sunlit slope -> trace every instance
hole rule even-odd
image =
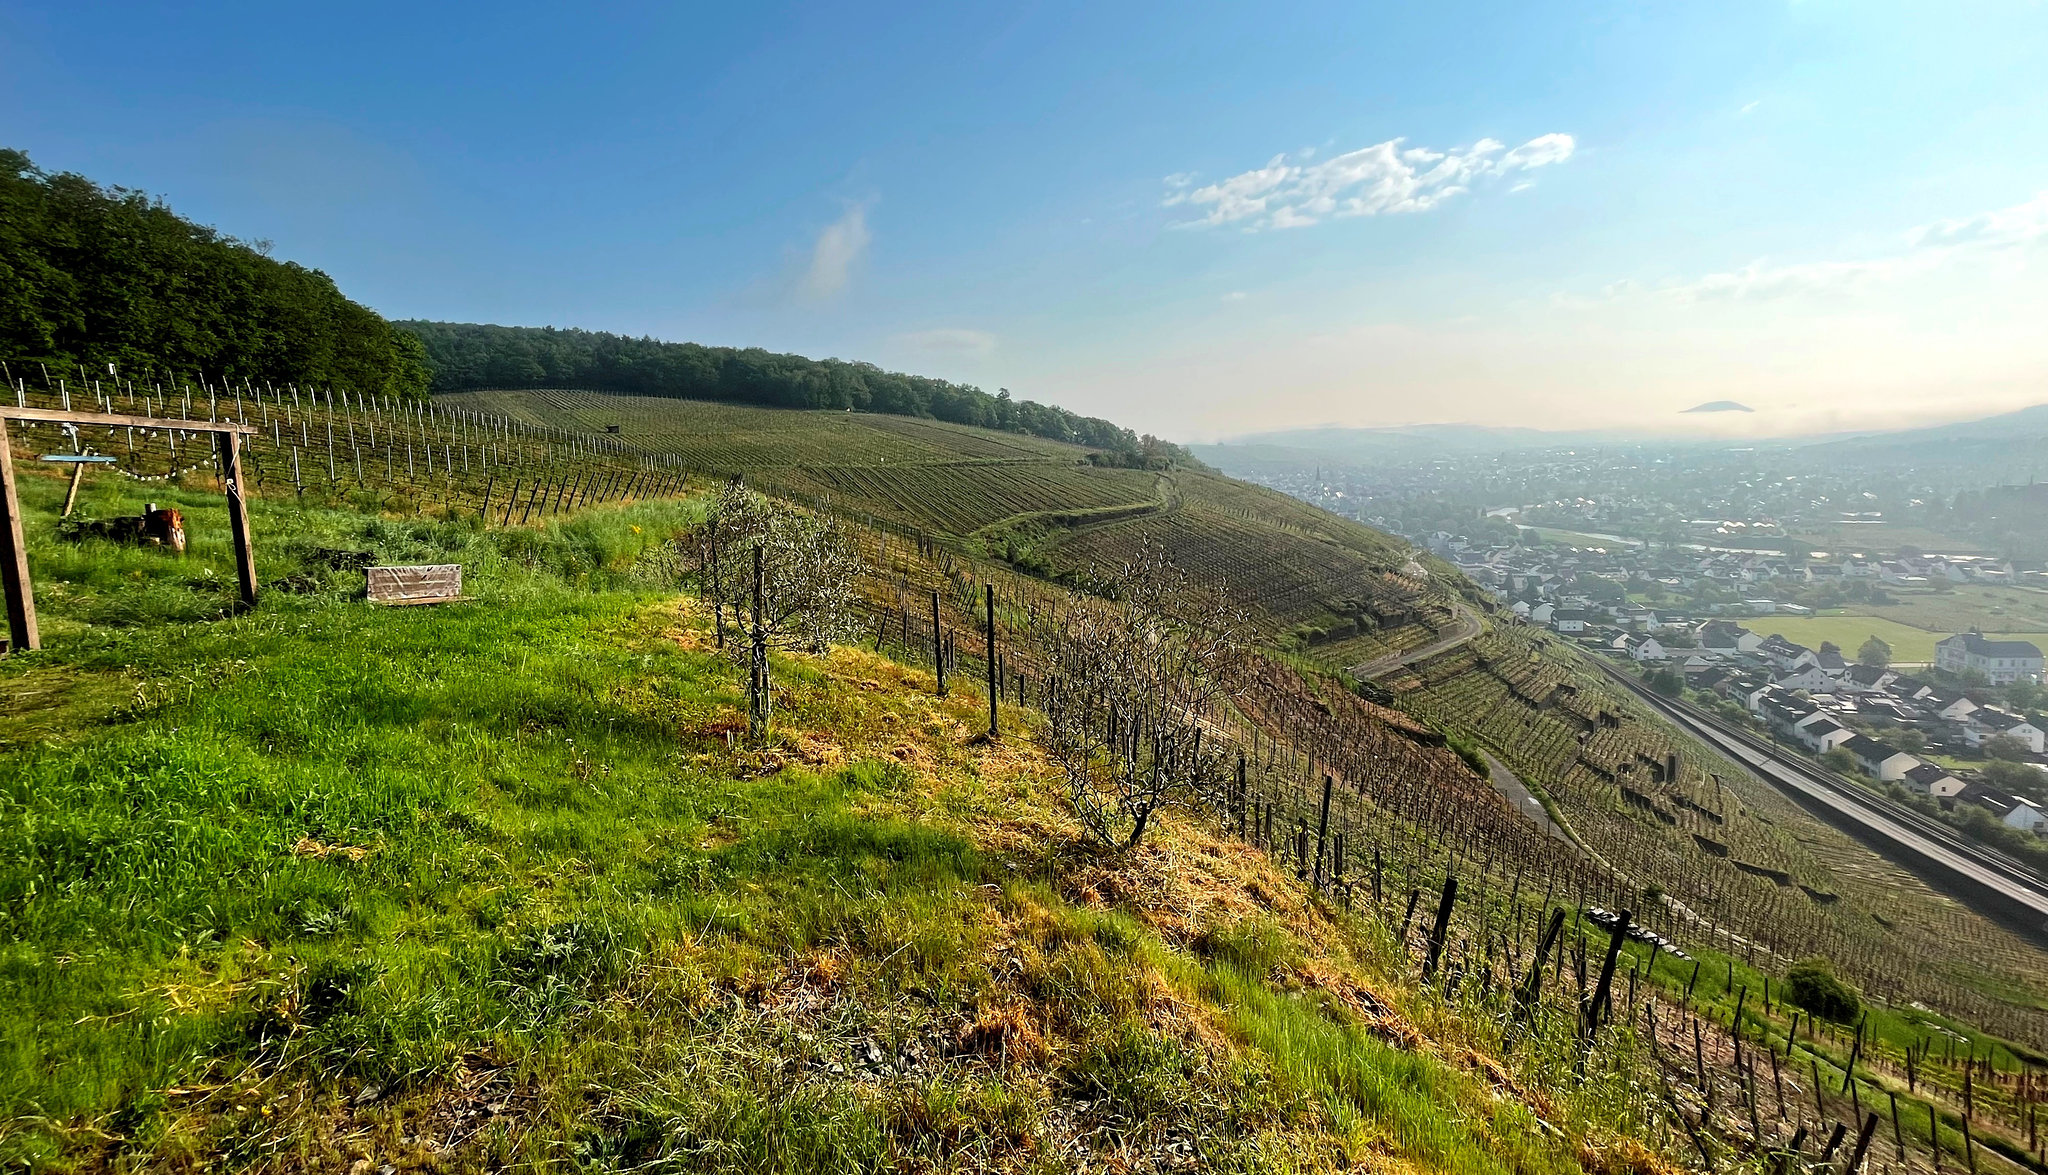
[[[585,391],[510,390],[457,393],[438,398],[445,404],[508,414],[527,423],[616,436],[628,445],[680,457],[690,469],[716,476],[740,475],[765,490],[821,504],[1041,575],[1086,585],[1114,568],[1148,538],[1164,545],[1192,574],[1219,579],[1251,609],[1265,636],[1337,665],[1426,642],[1451,616],[1448,595],[1411,565],[1405,543],[1273,491],[1198,469],[1151,470],[1104,467],[1093,450],[1032,437],[914,418],[826,411],[803,411]]]

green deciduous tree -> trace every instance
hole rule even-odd
[[[411,397],[426,393],[429,374],[424,346],[367,308],[344,297],[325,273],[268,257],[265,250],[184,219],[145,193],[98,185],[78,174],[42,172],[20,151],[0,149],[0,355],[19,378],[104,378],[108,362],[139,383],[151,380],[283,380],[386,396]]]

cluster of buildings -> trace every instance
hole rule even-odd
[[[1803,747],[1818,757],[1841,749],[1864,774],[1944,804],[1967,803],[1981,805],[2010,828],[2038,833],[2048,829],[2048,813],[2038,804],[1950,770],[1887,742],[1880,731],[1917,731],[1914,744],[1977,754],[1992,738],[2008,739],[2019,760],[2048,773],[2048,729],[2022,714],[1974,702],[1962,693],[1889,668],[1846,661],[1836,650],[1814,650],[1776,634],[1761,636],[1732,622],[1718,619],[1701,622],[1686,632],[1694,648],[1666,653],[1654,637],[1621,632],[1606,643],[1640,660],[1672,661],[1693,689],[1710,690],[1741,705],[1781,741]],[[2001,675],[1997,683],[2042,679],[2043,652],[2029,642],[1992,641],[1970,632],[1937,643],[1938,665],[1959,672],[1965,668]]]
[[[1691,605],[1685,611],[1698,615],[1808,614],[1810,609],[1785,598],[1833,585],[1908,588],[1962,584],[2048,584],[2048,572],[2017,569],[2011,561],[1986,557],[1930,555],[1871,559],[1852,554],[1830,559],[1795,559],[1778,552],[1697,546],[1657,547],[1619,538],[1599,547],[1483,543],[1439,530],[1423,540],[1432,552],[1456,565],[1467,576],[1505,598],[1534,605],[1547,601],[1571,608],[1574,597],[1586,601],[1618,588],[1634,592],[1655,585],[1668,593],[1718,601]]]
[[[2010,827],[2036,833],[2048,828],[2048,812],[2033,802],[1956,773],[1888,743],[1882,732],[1909,729],[1919,733],[1912,743],[1974,755],[1987,740],[2002,736],[2026,747],[2025,761],[2048,773],[2048,732],[2023,715],[1973,702],[1962,693],[1889,668],[1857,663],[1835,648],[1812,649],[1775,634],[1763,636],[1724,614],[1704,617],[1641,605],[1611,591],[1598,599],[1579,588],[1585,575],[1610,576],[1622,568],[1594,564],[1647,559],[1642,552],[1605,553],[1580,550],[1552,570],[1513,565],[1479,577],[1508,601],[1507,610],[1524,622],[1548,628],[1584,647],[1679,671],[1689,686],[1735,700],[1780,739],[1820,755],[1841,748],[1865,774],[1946,804],[1975,802]],[[1975,672],[1993,686],[2044,679],[2044,654],[2030,642],[1993,640],[1972,631],[1937,642],[1935,667],[1956,674]],[[1689,573],[1733,575],[1746,584],[1789,573],[1777,559],[1706,556],[1688,564]],[[1828,565],[1830,574],[1883,576],[1951,569],[1958,564],[1942,560],[1883,564],[1854,561]],[[1749,616],[1806,610],[1753,597],[1734,612]],[[1477,568],[1460,560],[1469,575]]]
[[[2038,834],[2048,828],[2048,812],[2032,801],[1958,774],[1859,729],[1914,728],[1933,744],[1979,748],[1989,739],[2004,737],[2026,748],[2025,760],[2038,770],[2048,770],[2048,732],[2026,716],[1975,703],[1963,695],[1881,667],[1854,665],[1829,686],[1787,685],[1771,673],[1712,674],[1708,687],[1742,704],[1781,741],[1799,745],[1819,756],[1838,750],[1848,754],[1860,771],[1879,781],[1898,783],[1908,791],[1946,804],[1967,803],[1983,806],[2008,827]],[[1813,652],[1774,636],[1765,640],[1764,653],[1775,662],[1795,652],[1810,658]],[[1804,683],[1819,667],[1809,662],[1800,667],[1799,678]],[[2037,667],[2041,656],[2037,649],[2032,656]]]

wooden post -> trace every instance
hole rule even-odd
[[[74,464],[63,506],[61,516],[68,518],[72,511],[81,486],[85,463],[81,461]]]
[[[985,584],[986,631],[987,649],[987,675],[989,706],[989,739],[999,738],[998,706],[999,696],[994,589],[992,584]]]
[[[0,590],[4,590],[9,634],[9,652],[41,648],[31,583],[26,559],[25,538],[9,439],[5,419],[0,417]]]
[[[1585,1033],[1589,1040],[1596,1033],[1610,997],[1613,976],[1622,944],[1627,940],[1631,917],[1631,911],[1623,910],[1617,913],[1610,941],[1591,1003],[1585,1014]]]
[[[1907,1159],[1907,1154],[1902,1135],[1896,1093],[1888,1090],[1890,1104],[1892,1132],[1894,1136],[1896,1153],[1898,1161],[1903,1164]]]
[[[1856,1175],[1863,1163],[1865,1155],[1878,1123],[1878,1115],[1873,1111],[1867,1114],[1859,1130],[1858,1136],[1845,1170],[1845,1175]]]
[[[1430,938],[1422,976],[1425,984],[1433,978],[1443,951],[1458,887],[1457,877],[1453,874],[1447,876]]]
[[[1562,931],[1564,920],[1564,910],[1560,908],[1553,911],[1531,962],[1523,985],[1517,995],[1517,1016],[1525,1015],[1531,1012],[1540,996],[1543,972],[1543,960],[1553,947]]]
[[[254,608],[258,600],[258,590],[246,504],[238,434],[230,431],[216,434],[224,480],[239,583],[241,604],[245,608]]]
[[[1321,801],[1314,867],[1314,886],[1317,891],[1323,889],[1325,852],[1329,826],[1329,818],[1333,784],[1332,775],[1325,774]],[[1199,727],[1196,734],[1199,740]]]
[[[763,592],[764,576],[763,547],[757,543],[753,549],[752,627],[750,656],[749,735],[751,741],[758,741],[765,736],[768,722],[768,696],[766,638],[763,622]]]
[[[941,626],[940,603],[939,591],[935,588],[930,592],[933,646],[936,678],[936,692],[939,697],[945,697],[947,693],[946,672]]]

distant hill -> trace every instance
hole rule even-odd
[[[1730,400],[1719,400],[1700,404],[1686,410],[1681,414],[1732,412],[1750,413],[1754,410],[1738,402]]]
[[[1950,441],[1991,441],[2003,443],[2048,438],[2048,404],[2041,404],[1994,416],[1940,425],[1827,439],[1817,442],[1815,447],[1862,449],[1891,446],[1921,446]]]
[[[433,389],[438,392],[515,388],[588,388],[624,394],[677,397],[785,408],[830,409],[928,418],[1088,446],[1122,457],[1120,464],[1155,467],[1189,459],[1185,449],[1104,421],[1055,407],[932,378],[886,371],[872,364],[765,351],[667,341],[576,329],[411,321],[400,324],[423,342],[433,367]]]
[[[1580,445],[1649,443],[1646,438],[1611,432],[1554,432],[1530,428],[1451,424],[1436,424],[1375,428],[1323,427],[1252,434],[1219,443],[1187,446],[1195,458],[1229,473],[1251,475],[1314,466],[1341,466],[1348,463],[1424,460],[1439,457]]]

